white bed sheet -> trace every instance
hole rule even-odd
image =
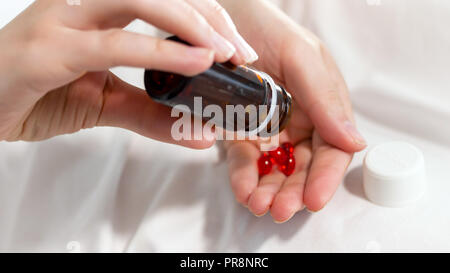
[[[228,251],[271,252],[339,251],[450,251],[450,92],[449,87],[450,35],[447,29],[450,24],[450,2],[443,0],[381,0],[380,5],[370,0],[278,1],[293,17],[310,28],[322,38],[335,56],[349,84],[359,126],[371,145],[391,140],[406,140],[422,148],[426,158],[429,188],[425,197],[412,207],[394,209],[376,206],[364,198],[361,182],[361,164],[364,153],[357,154],[334,198],[325,209],[317,213],[302,212],[283,225],[273,223],[269,215],[257,219],[235,201],[228,183],[227,167],[219,148],[197,151],[159,143],[120,129],[98,128],[37,143],[0,143],[0,251],[129,251],[171,252]],[[0,3],[1,23],[6,22],[30,1]],[[114,71],[123,78],[140,85],[141,71],[121,68]],[[134,29],[147,29],[138,22]]]

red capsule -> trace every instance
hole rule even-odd
[[[279,166],[280,171],[284,173],[287,176],[291,176],[295,169],[295,158],[296,157],[292,156],[288,158],[288,159],[284,164]]]
[[[294,151],[294,147],[291,143],[287,142],[284,143],[280,146],[287,152],[289,156],[293,155]]]
[[[274,150],[269,152],[269,154],[274,160],[278,165],[282,165],[283,164],[287,161],[289,157],[285,150],[283,148],[279,147],[278,148]]]
[[[265,153],[263,154],[262,154],[258,161],[258,167],[259,175],[262,176],[269,174],[271,172],[273,164],[273,160],[271,156],[269,154]]]

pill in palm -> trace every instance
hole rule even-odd
[[[292,175],[295,169],[295,162],[296,164],[294,153],[293,155],[294,150],[294,146],[290,143],[286,142],[276,149],[267,153],[263,153],[258,160],[258,167],[259,175],[263,176],[271,173],[274,164],[278,165],[278,169],[284,174],[288,176]]]
[[[289,156],[292,155],[293,155],[294,151],[294,147],[291,143],[287,142],[286,142],[282,144],[281,147],[282,148],[286,151]]]
[[[288,158],[284,164],[279,167],[282,172],[287,176],[288,176],[292,175],[295,169],[295,158],[292,154],[292,156]]]
[[[272,171],[273,161],[272,157],[268,154],[267,153],[263,153],[259,159],[258,162],[258,167],[259,175],[262,176],[269,174]]]
[[[276,163],[280,165],[285,163],[289,157],[287,153],[282,147],[278,147],[278,148],[274,150],[269,152],[269,155],[274,159]]]

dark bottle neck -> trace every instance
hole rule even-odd
[[[272,101],[276,100],[275,106],[277,108],[273,116],[267,118],[270,118],[270,121],[266,129],[266,130],[259,132],[258,135],[262,137],[269,137],[278,134],[284,130],[290,119],[291,114],[292,110],[292,98],[290,94],[282,87],[278,85],[273,85],[275,88],[275,94],[276,98],[271,98],[269,105],[271,105]],[[270,107],[269,110],[270,113]]]

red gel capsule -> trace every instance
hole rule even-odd
[[[296,157],[292,156],[288,158],[288,159],[284,164],[279,166],[280,171],[284,173],[287,176],[291,176],[295,169],[295,158]]]
[[[259,158],[258,163],[258,167],[259,175],[262,176],[269,174],[271,172],[273,164],[273,160],[272,158],[269,154],[265,153]]]
[[[279,147],[278,148],[274,150],[269,152],[269,154],[274,160],[278,165],[282,165],[283,164],[287,161],[289,157],[285,150],[283,148]]]
[[[283,143],[281,146],[288,154],[289,156],[293,155],[294,151],[294,147],[291,143],[285,142],[287,143]]]

